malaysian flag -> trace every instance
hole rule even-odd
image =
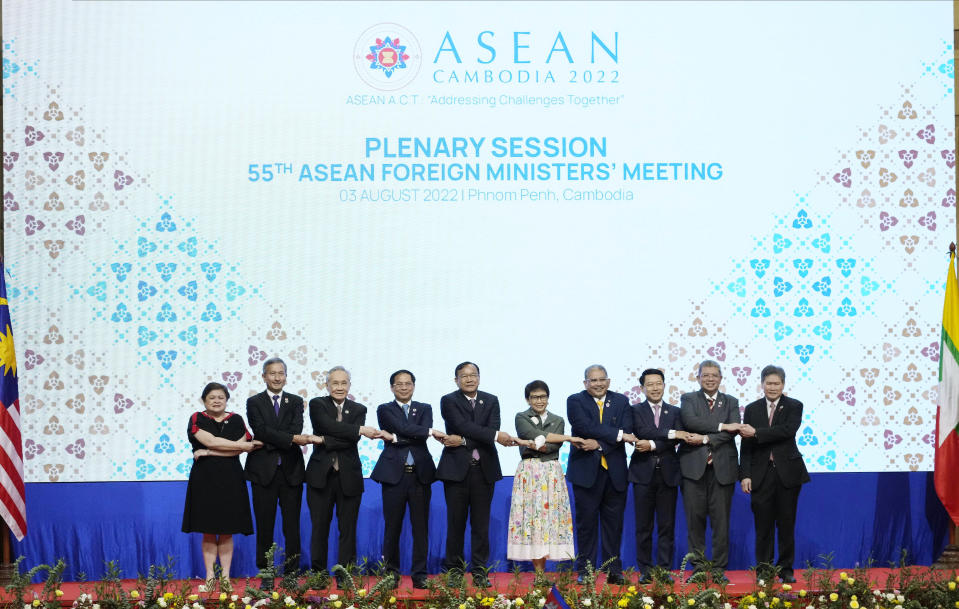
[[[0,375],[0,457],[0,514],[18,541],[23,539],[27,529],[26,518],[19,401],[16,358],[6,291],[5,278],[2,261],[0,261]]]

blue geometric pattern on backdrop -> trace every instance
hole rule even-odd
[[[31,64],[19,62],[15,48],[15,39],[3,40],[2,66],[3,68],[3,93],[4,97],[10,97],[16,99],[14,91],[19,80],[28,76],[39,77],[37,69],[39,61],[35,61]]]
[[[763,237],[756,237],[750,258],[735,262],[733,271],[722,283],[714,285],[714,290],[725,292],[735,307],[735,315],[751,319],[755,339],[764,339],[774,345],[780,359],[795,367],[801,377],[808,378],[814,364],[833,361],[832,348],[837,341],[856,338],[854,331],[856,318],[873,315],[877,295],[895,291],[894,283],[883,279],[873,266],[873,259],[861,257],[850,238],[832,233],[829,214],[820,215],[810,212],[814,207],[805,195],[797,194],[793,215],[778,217],[773,232]],[[834,450],[821,451],[830,444],[832,436],[827,434],[821,440],[813,428],[807,425],[797,440],[819,465],[829,470],[836,470],[837,458]]]
[[[939,77],[943,85],[943,98],[951,97],[953,93],[954,73],[954,59],[953,46],[951,42],[942,40],[943,50],[939,58],[930,62],[921,62],[924,69],[921,76]]]
[[[172,208],[172,197],[163,197],[154,217],[139,218],[135,239],[115,240],[114,259],[97,263],[82,296],[90,298],[95,321],[107,320],[113,329],[116,343],[132,342],[137,345],[138,364],[160,372],[161,385],[170,385],[177,367],[195,363],[198,348],[205,343],[216,342],[225,321],[237,319],[246,299],[259,293],[259,287],[244,286],[239,279],[238,265],[218,259],[217,240],[209,241],[199,235],[192,221],[176,216]]]

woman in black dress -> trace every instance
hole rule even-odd
[[[226,404],[229,397],[229,390],[222,384],[210,382],[200,395],[206,410],[192,414],[189,421],[188,438],[194,450],[194,463],[189,476],[182,527],[182,532],[203,532],[202,547],[207,583],[213,579],[215,561],[219,557],[223,577],[227,587],[233,552],[233,533],[251,535],[253,530],[247,487],[238,455],[259,448],[263,442],[253,441],[240,415],[226,411]]]

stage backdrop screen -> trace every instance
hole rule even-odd
[[[695,367],[706,357],[723,365],[723,388],[743,405],[761,396],[759,372],[770,362],[786,368],[786,391],[806,404],[798,442],[811,471],[924,471],[932,468],[940,324],[947,246],[955,231],[951,2],[707,3],[531,3],[77,2],[14,0],[3,3],[4,250],[20,387],[27,481],[183,480],[192,464],[185,430],[205,382],[228,384],[231,409],[245,415],[245,399],[263,389],[262,362],[277,355],[289,365],[289,390],[308,398],[325,394],[325,371],[342,364],[352,372],[352,395],[369,408],[368,423],[376,426],[375,407],[391,399],[388,376],[403,367],[417,374],[415,399],[432,404],[440,430],[439,397],[452,390],[455,364],[468,359],[481,366],[481,388],[500,397],[503,430],[515,433],[513,415],[525,409],[524,384],[540,378],[551,386],[550,410],[565,416],[565,397],[580,390],[585,366],[604,363],[615,389],[640,402],[639,373],[649,366],[665,370],[669,403],[696,388]],[[363,439],[360,451],[368,475],[382,445]],[[505,473],[515,471],[519,451],[500,448]]]

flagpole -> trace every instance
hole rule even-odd
[[[942,553],[932,566],[933,568],[950,569],[955,569],[959,568],[959,543],[957,543],[957,525],[950,517],[948,521],[949,542]],[[949,248],[950,257],[955,256],[956,250],[956,242],[951,242]],[[959,123],[959,115],[957,115],[957,123]],[[959,225],[956,229],[959,230]]]

